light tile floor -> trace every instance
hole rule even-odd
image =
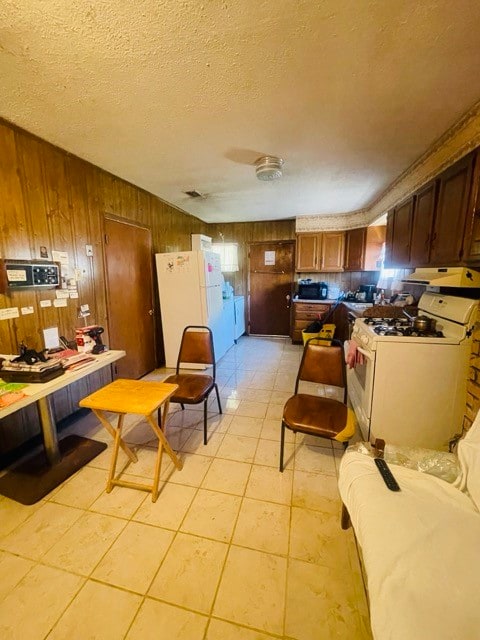
[[[105,493],[106,474],[111,447],[37,505],[27,507],[0,497],[0,638],[29,640],[54,639],[144,640],[163,638],[170,640],[266,640],[273,638],[303,640],[370,639],[367,604],[353,533],[340,529],[340,507],[336,476],[342,449],[326,441],[288,433],[285,472],[278,472],[280,421],[283,404],[292,392],[302,349],[287,340],[243,337],[218,364],[218,378],[224,415],[217,415],[214,395],[210,402],[208,446],[202,445],[203,407],[183,410],[172,404],[166,435],[185,463],[180,473],[165,455],[160,496],[154,505],[149,494],[117,486],[110,495]],[[126,456],[119,458],[132,480],[152,478],[156,442],[149,426],[137,416],[128,416],[127,440],[137,448],[139,462],[127,465]],[[99,425],[92,413],[74,421],[67,431],[110,442],[110,437]],[[146,379],[162,380],[170,371],[155,370]]]

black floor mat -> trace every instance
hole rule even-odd
[[[0,494],[25,505],[32,505],[40,500],[86,464],[108,447],[105,443],[74,435],[72,435],[60,440],[59,445],[61,460],[53,465],[48,465],[44,451],[29,458],[7,472],[0,480]]]

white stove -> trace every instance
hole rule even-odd
[[[348,371],[348,390],[350,402],[356,414],[364,439],[374,441],[378,436],[394,444],[446,449],[451,438],[461,430],[466,401],[466,387],[471,346],[471,338],[479,301],[427,292],[419,300],[418,314],[432,319],[434,326],[430,333],[416,332],[408,319],[359,318],[355,322],[351,338],[355,343],[363,361]]]
[[[435,329],[430,332],[421,332],[415,331],[410,320],[406,316],[402,318],[358,318],[355,323],[352,334],[358,343],[368,349],[375,350],[377,342],[413,342],[420,343],[427,342],[431,344],[459,344],[470,337],[473,329],[478,301],[459,297],[448,296],[427,292],[422,295],[418,307],[418,314],[430,318],[435,321]]]

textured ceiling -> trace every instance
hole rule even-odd
[[[448,128],[480,98],[480,48],[478,44],[480,4],[477,0],[395,0],[289,0],[189,0],[138,0],[134,3],[116,0],[3,0],[0,18],[0,115],[37,135],[153,193],[208,222],[275,219],[295,216],[349,212],[367,207]],[[284,178],[272,184],[256,180],[253,162],[264,153],[285,158]],[[208,197],[193,201],[182,192],[195,188]]]

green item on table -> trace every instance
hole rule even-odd
[[[0,380],[0,394],[10,392],[15,392],[20,390],[28,386],[27,384],[23,383],[16,383],[4,382]]]

